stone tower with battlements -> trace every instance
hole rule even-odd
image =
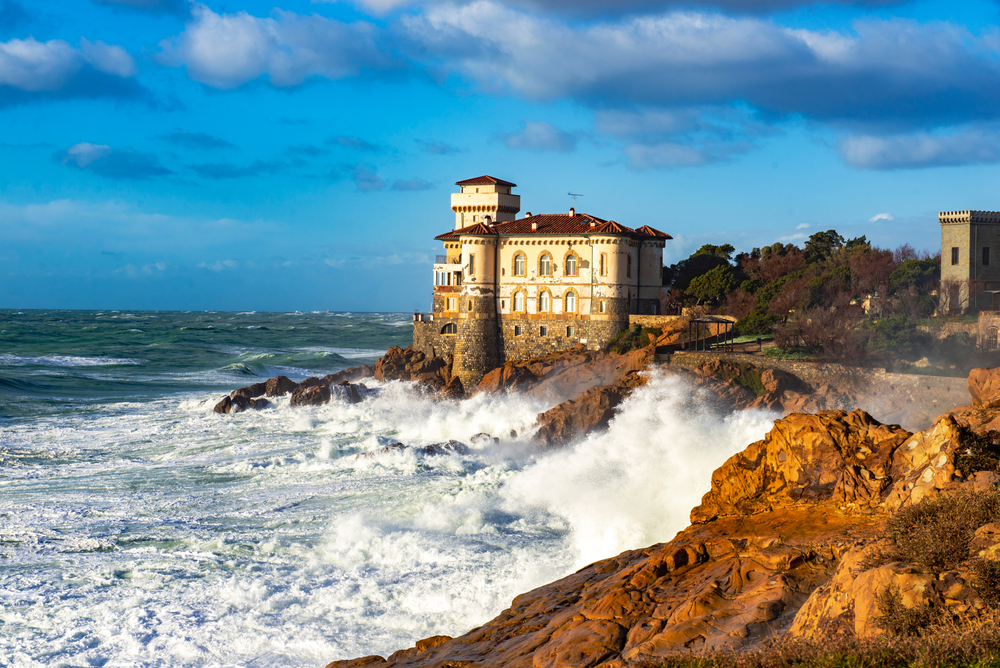
[[[939,221],[941,228],[941,286],[939,294],[939,311],[943,313],[958,313],[968,311],[995,310],[1000,307],[999,293],[1000,289],[1000,212],[990,211],[964,210],[939,212]]]

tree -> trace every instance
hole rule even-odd
[[[672,286],[680,291],[685,292],[693,279],[707,273],[713,269],[723,266],[729,268],[732,254],[736,249],[730,244],[719,245],[705,244],[689,257],[664,270],[664,279],[670,278]]]
[[[685,294],[697,299],[699,304],[706,302],[720,300],[734,290],[738,284],[730,266],[726,264],[717,266],[706,273],[696,277],[690,282]]]
[[[810,264],[820,262],[829,258],[833,253],[837,249],[844,245],[844,238],[834,230],[828,230],[824,232],[817,232],[810,236],[805,245],[804,250],[806,262]],[[853,243],[858,240],[852,240]]]
[[[912,287],[920,292],[925,292],[940,276],[940,257],[932,259],[908,259],[901,262],[890,275],[888,280],[890,289],[893,293]]]

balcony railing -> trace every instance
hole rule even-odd
[[[433,313],[413,313],[413,322],[432,322],[434,318],[433,317]]]

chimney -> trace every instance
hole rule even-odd
[[[531,226],[532,231],[537,231],[537,222],[533,222],[532,221]]]
[[[532,215],[533,214],[529,211],[527,212],[526,212],[524,217],[526,218],[530,218]]]
[[[488,215],[484,215],[484,223],[488,226],[492,226],[493,224],[492,216]]]
[[[576,213],[575,208],[571,207],[569,210],[569,214],[571,217],[576,215]]]
[[[596,227],[596,221],[592,220],[591,219],[590,226],[592,228]]]

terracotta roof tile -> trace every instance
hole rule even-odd
[[[456,182],[456,185],[462,186],[465,185],[498,185],[516,187],[516,184],[514,183],[486,175],[485,175]]]
[[[583,213],[573,214],[543,214],[525,217],[511,221],[498,223],[491,227],[481,223],[458,230],[453,230],[434,237],[439,240],[456,239],[461,235],[480,234],[520,235],[525,234],[554,235],[577,234],[602,234],[660,238],[669,239],[673,237],[647,226],[635,230],[613,221],[609,221]]]

